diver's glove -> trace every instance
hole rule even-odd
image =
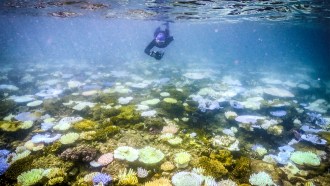
[[[154,57],[156,60],[159,60],[163,57],[164,53],[162,52],[156,51],[158,52],[152,51],[150,54],[150,56]]]

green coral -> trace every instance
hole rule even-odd
[[[105,140],[112,136],[120,131],[120,128],[116,126],[108,126],[104,128],[100,127],[100,129],[96,130],[95,137],[94,139],[97,140]]]
[[[228,171],[221,162],[215,159],[212,159],[205,156],[203,156],[198,159],[198,166],[196,167],[200,167],[204,169],[206,175],[211,176],[215,178],[220,178],[228,173]]]
[[[112,121],[117,125],[129,125],[138,123],[142,121],[142,119],[140,113],[135,110],[135,106],[133,105],[127,105],[129,106],[124,106],[119,108],[120,112],[119,114],[113,117],[112,116]]]
[[[290,160],[297,164],[302,165],[307,165],[316,166],[320,165],[320,163],[321,159],[314,153],[309,151],[307,152],[300,151],[296,151],[291,154]]]
[[[24,172],[17,177],[17,181],[19,185],[24,186],[29,186],[34,185],[38,183],[42,180],[43,176],[43,175],[45,171],[44,169],[31,169],[30,171]]]
[[[95,122],[91,120],[84,119],[80,121],[73,124],[73,128],[76,130],[81,131],[86,131],[96,129],[98,127],[98,123]]]
[[[251,173],[251,170],[250,165],[251,161],[249,158],[245,157],[241,157],[235,162],[235,166],[233,170],[233,171],[230,172],[229,178],[233,180],[235,180],[241,183],[248,183],[249,181],[249,177]]]
[[[139,161],[144,163],[145,164],[149,165],[153,165],[157,164],[162,161],[165,156],[163,152],[158,149],[148,146],[145,147],[141,149],[140,150],[139,157]]]

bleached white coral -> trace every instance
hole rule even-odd
[[[270,175],[265,172],[258,172],[260,173],[255,173],[250,176],[249,181],[251,185],[260,186],[271,186],[275,185],[275,184],[272,179]]]

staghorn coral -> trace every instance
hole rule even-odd
[[[137,185],[138,183],[137,173],[132,169],[128,169],[130,170],[128,172],[126,168],[124,170],[120,170],[118,176],[119,182],[118,180],[118,185]]]
[[[66,160],[77,161],[89,162],[93,160],[96,156],[97,152],[97,150],[91,147],[83,145],[80,146],[66,149],[65,151],[60,154],[60,157]]]
[[[203,156],[198,159],[198,166],[196,167],[200,167],[204,169],[205,170],[205,174],[211,176],[215,178],[220,178],[228,173],[228,171],[223,165],[220,161],[206,157],[207,156]]]

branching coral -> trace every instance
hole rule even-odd
[[[205,170],[205,174],[211,176],[215,178],[220,178],[225,175],[226,175],[228,171],[223,165],[220,161],[203,156],[198,159],[198,166],[203,168]]]
[[[119,182],[118,180],[118,185],[137,185],[138,183],[137,173],[132,169],[128,169],[130,170],[128,172],[126,168],[124,170],[120,170],[118,176]]]
[[[236,161],[235,166],[233,170],[234,171],[231,171],[229,176],[232,180],[236,180],[240,182],[241,183],[248,183],[250,173],[251,173],[250,165],[251,161],[249,158],[245,157],[241,157]]]
[[[233,162],[233,156],[232,156],[230,151],[228,150],[218,150],[217,154],[216,152],[211,152],[210,157],[210,158],[219,160],[225,167],[231,166]]]

